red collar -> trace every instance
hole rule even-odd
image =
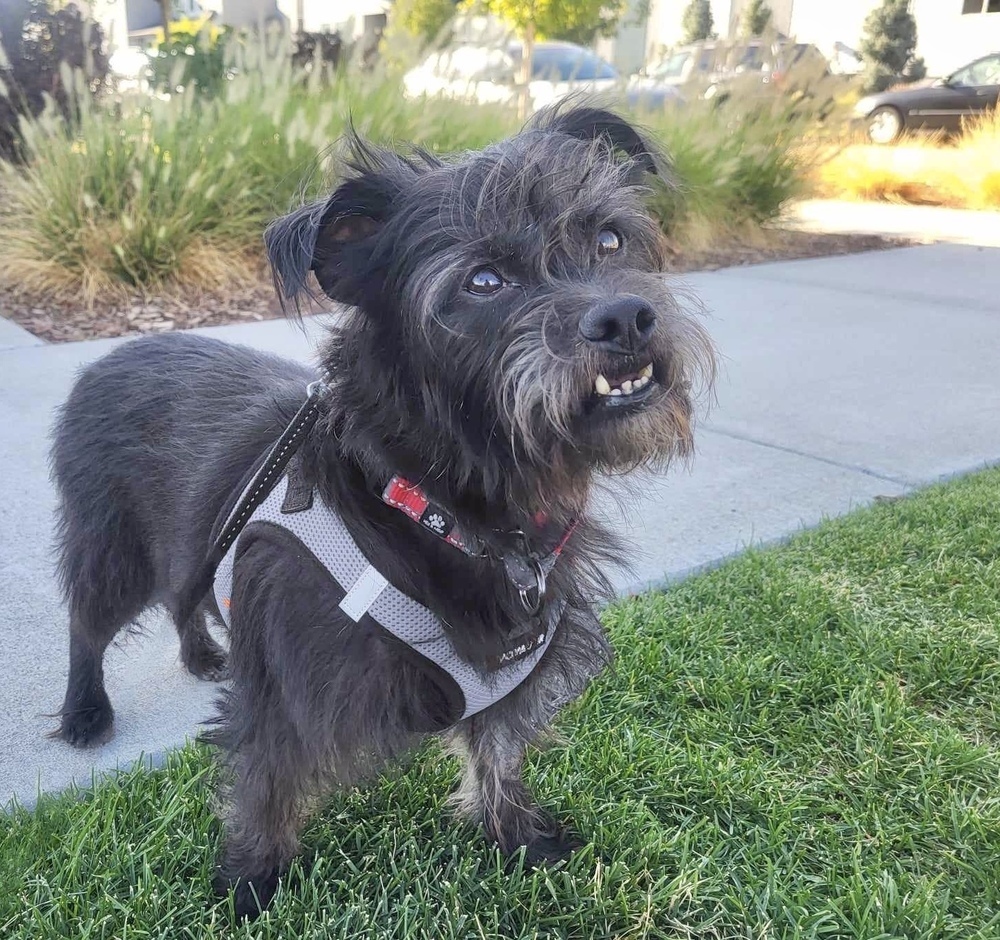
[[[477,536],[463,532],[454,516],[444,508],[430,500],[419,485],[411,483],[399,476],[394,476],[383,491],[382,498],[385,503],[401,511],[440,538],[470,556],[481,556],[486,554],[484,541]],[[525,543],[525,554],[509,553],[504,555],[504,561],[509,575],[523,596],[527,592],[538,591],[538,604],[544,598],[545,577],[551,572],[578,525],[578,520],[574,519],[551,551],[544,555],[528,549]],[[544,513],[538,512],[533,521],[540,529],[548,521]]]

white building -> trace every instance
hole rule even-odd
[[[74,0],[75,5],[87,16],[100,25],[104,32],[109,50],[126,47],[128,43],[128,21],[126,0]]]
[[[304,29],[311,32],[339,31],[346,41],[351,42],[375,30],[384,27],[391,0],[277,0],[277,7],[293,26],[297,26],[301,17]]]
[[[924,58],[930,75],[942,75],[979,56],[1000,51],[1000,0],[911,0],[911,9],[917,22],[918,38],[917,54]],[[769,0],[774,26],[782,33],[803,42],[812,43],[829,56],[838,42],[856,50],[860,45],[865,17],[881,3],[877,0]],[[656,58],[662,49],[681,43],[683,32],[681,21],[688,0],[651,0],[645,40],[647,58]],[[737,37],[742,11],[748,0],[711,0],[715,30],[721,39]]]
[[[633,73],[643,66],[647,58],[647,43],[648,21],[645,17],[647,6],[644,0],[628,0],[625,13],[620,21],[616,35],[612,38],[599,38],[595,45],[596,52],[611,63],[621,72],[625,74]]]
[[[204,13],[213,13],[218,24],[240,28],[253,27],[263,22],[282,19],[296,29],[300,26],[309,32],[338,31],[350,43],[383,27],[392,0],[172,0],[174,16],[196,18]],[[71,0],[87,9],[90,15],[102,25],[113,49],[127,45],[131,32],[133,42],[148,41],[161,26],[162,13],[158,0]]]
[[[918,54],[924,58],[929,75],[943,75],[976,57],[1000,50],[1000,0],[910,0],[918,29]],[[176,0],[177,8],[216,10],[219,22],[235,26],[250,26],[275,16],[282,16],[296,29],[300,22],[307,31],[339,31],[348,42],[376,37],[384,25],[392,0],[180,0]],[[865,17],[881,3],[875,0],[768,0],[776,30],[799,41],[812,43],[829,57],[838,43],[856,50],[861,42]],[[689,0],[649,0],[647,19],[643,0],[631,0],[615,39],[597,41],[597,51],[624,72],[632,72],[683,40],[682,17]],[[91,8],[93,16],[102,23],[114,48],[125,44],[128,29],[134,30],[144,15],[158,26],[158,0],[75,0]],[[715,30],[721,39],[737,37],[742,12],[749,0],[710,0]]]

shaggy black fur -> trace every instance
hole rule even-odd
[[[287,533],[263,525],[243,534],[234,583],[227,690],[213,737],[227,757],[226,844],[219,886],[234,886],[239,913],[252,914],[266,904],[294,853],[304,813],[325,787],[359,782],[411,748],[429,729],[442,731],[467,768],[456,801],[510,855],[525,847],[529,863],[563,856],[572,846],[538,808],[520,779],[525,749],[609,660],[609,648],[592,607],[609,589],[601,571],[622,552],[585,511],[595,473],[667,460],[691,447],[691,383],[712,377],[712,345],[663,284],[660,233],[643,208],[643,179],[660,164],[635,129],[608,112],[577,108],[548,114],[508,141],[447,163],[423,153],[403,157],[354,141],[351,171],[329,198],[273,223],[265,237],[278,284],[292,304],[314,278],[326,295],[350,307],[331,327],[321,358],[330,381],[321,416],[299,453],[301,473],[342,517],[365,555],[392,583],[440,615],[460,656],[482,669],[530,621],[500,559],[520,546],[519,529],[538,550],[550,545],[574,518],[581,520],[550,579],[548,604],[567,603],[548,651],[526,681],[491,708],[454,725],[434,678],[367,616],[355,625],[337,607],[342,595]],[[55,434],[52,469],[60,491],[60,571],[70,611],[70,674],[59,734],[73,745],[97,744],[110,734],[113,715],[101,672],[108,642],[146,608],[162,604],[178,618],[182,595],[235,495],[301,403],[314,372],[291,362],[199,336],[148,337],[122,346],[84,371],[62,411]],[[486,558],[467,557],[380,501],[381,488],[394,473],[416,481],[489,546]],[[179,628],[185,665],[198,676],[219,678],[226,658],[205,630],[205,616],[219,617],[211,594]],[[623,380],[650,365],[653,381],[632,396],[597,395],[597,376]]]

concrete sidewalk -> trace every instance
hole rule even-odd
[[[856,506],[1000,460],[1000,250],[938,245],[867,254],[739,268],[691,276],[687,281],[711,311],[709,326],[725,358],[717,392],[719,403],[701,429],[698,455],[691,470],[679,469],[664,478],[647,477],[623,513],[609,500],[603,506],[636,548],[634,572],[617,580],[621,591],[636,590],[711,565],[753,543],[770,542]],[[46,469],[47,436],[53,409],[66,395],[76,369],[111,348],[117,341],[47,346],[7,332],[0,334],[0,471],[5,499],[0,504],[0,634],[6,654],[0,686],[0,803],[15,795],[29,805],[39,789],[52,790],[181,744],[210,712],[213,686],[192,679],[180,668],[175,632],[158,616],[149,617],[144,634],[108,651],[107,686],[117,712],[116,737],[103,748],[81,753],[46,737],[62,699],[67,665],[66,618],[52,576],[51,517],[54,501]],[[282,321],[205,330],[213,335],[308,359],[313,341]]]
[[[922,243],[939,242],[987,247],[1000,247],[1000,210],[974,210],[882,202],[866,202],[818,199],[801,201],[790,205],[782,221],[785,226],[811,232],[849,234],[880,235],[910,239]]]

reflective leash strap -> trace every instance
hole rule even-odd
[[[243,496],[231,512],[219,535],[202,563],[183,590],[178,620],[182,624],[193,614],[198,605],[211,588],[218,567],[252,515],[272,491],[285,468],[300,446],[305,436],[314,425],[319,415],[319,399],[325,386],[321,380],[307,385],[307,398],[274,444],[264,462],[247,486]]]

